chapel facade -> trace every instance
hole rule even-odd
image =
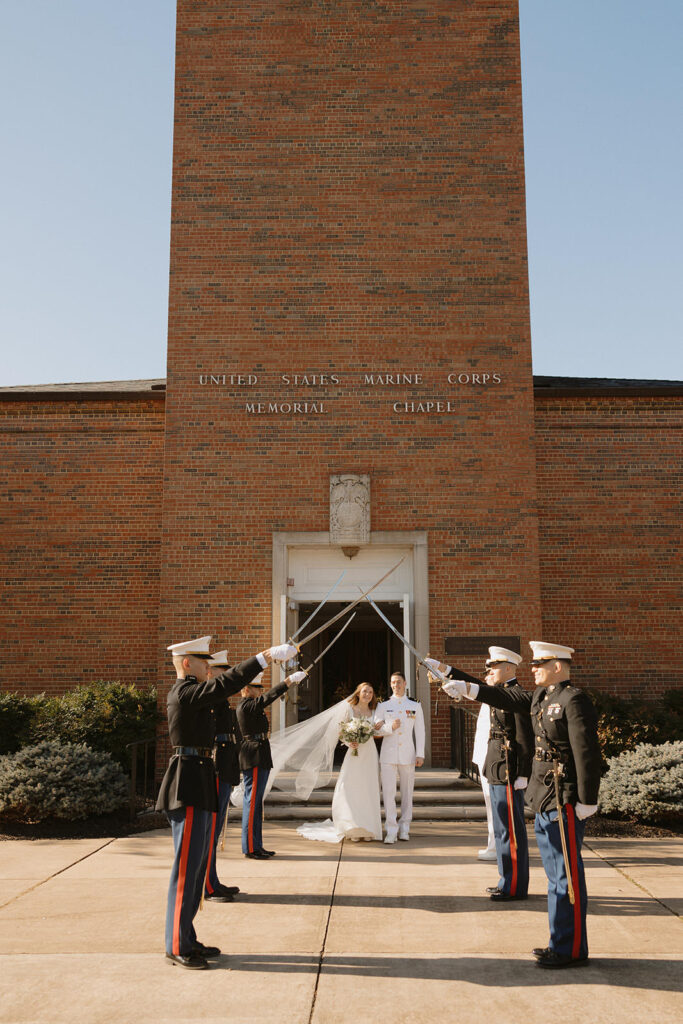
[[[531,364],[518,11],[516,1],[429,0],[419,3],[179,0],[167,376],[165,380],[0,389],[5,507],[3,538],[6,688],[58,691],[93,678],[170,685],[167,644],[209,632],[236,660],[292,635],[341,575],[327,609],[331,614],[396,565],[372,597],[416,649],[479,672],[489,643],[528,651],[529,638],[573,645],[577,678],[597,688],[655,694],[673,686],[678,644],[681,382],[533,378]],[[374,611],[365,605],[300,694],[298,703],[275,709],[275,723],[316,713],[362,679],[382,687],[398,666],[425,709],[432,764],[450,762],[450,723],[425,675]],[[331,637],[323,633],[307,653],[312,659]]]

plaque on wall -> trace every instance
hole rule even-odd
[[[338,474],[330,477],[330,543],[340,545],[356,545],[367,544],[370,539],[370,475]]]
[[[490,636],[474,636],[446,637],[445,642],[445,651],[447,655],[487,657],[489,646],[500,646],[520,654],[520,636],[508,636],[492,635]]]

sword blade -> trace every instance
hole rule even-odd
[[[361,594],[361,596],[346,606],[337,614],[317,629],[296,644],[299,649],[326,629],[332,625],[353,609],[365,598],[373,591],[399,567],[405,559],[405,555],[370,588]]]
[[[416,649],[399,631],[384,614],[373,600],[366,596],[366,600],[394,634],[413,655],[419,663],[430,673],[445,683],[449,681],[439,670],[434,669],[427,665],[422,655]]]
[[[313,612],[297,630],[290,639],[290,643],[294,642],[295,639],[315,616],[328,600],[330,596],[345,576],[347,570],[344,570],[325,596],[315,609]]]
[[[355,616],[355,611],[344,624],[341,630],[337,633],[333,639],[315,659],[310,664],[305,670],[308,675],[315,666],[324,656],[337,641],[348,627]]]
[[[344,624],[340,631],[337,633],[333,639],[315,659],[312,663],[308,671],[314,667],[338,640],[350,624],[356,614],[355,611]]]

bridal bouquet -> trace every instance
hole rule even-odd
[[[354,718],[342,723],[340,730],[339,738],[341,742],[348,746],[352,743],[363,744],[375,736],[375,730],[370,721],[366,718]],[[352,756],[358,756],[358,749],[354,748],[352,751]]]

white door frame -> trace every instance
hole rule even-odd
[[[377,531],[371,533],[369,544],[362,547],[398,547],[409,548],[411,552],[413,642],[418,651],[425,653],[429,650],[429,603],[427,531]],[[330,547],[329,532],[273,532],[272,537],[273,548],[272,597],[272,635],[279,640],[287,626],[282,621],[282,610],[288,606],[281,598],[288,596],[289,549],[311,547]],[[431,724],[429,683],[424,669],[420,668],[417,673],[415,695],[422,702],[426,732],[426,765],[431,761]],[[280,700],[273,707],[273,730],[280,729]],[[282,677],[279,666],[273,665],[273,684],[277,683]]]

